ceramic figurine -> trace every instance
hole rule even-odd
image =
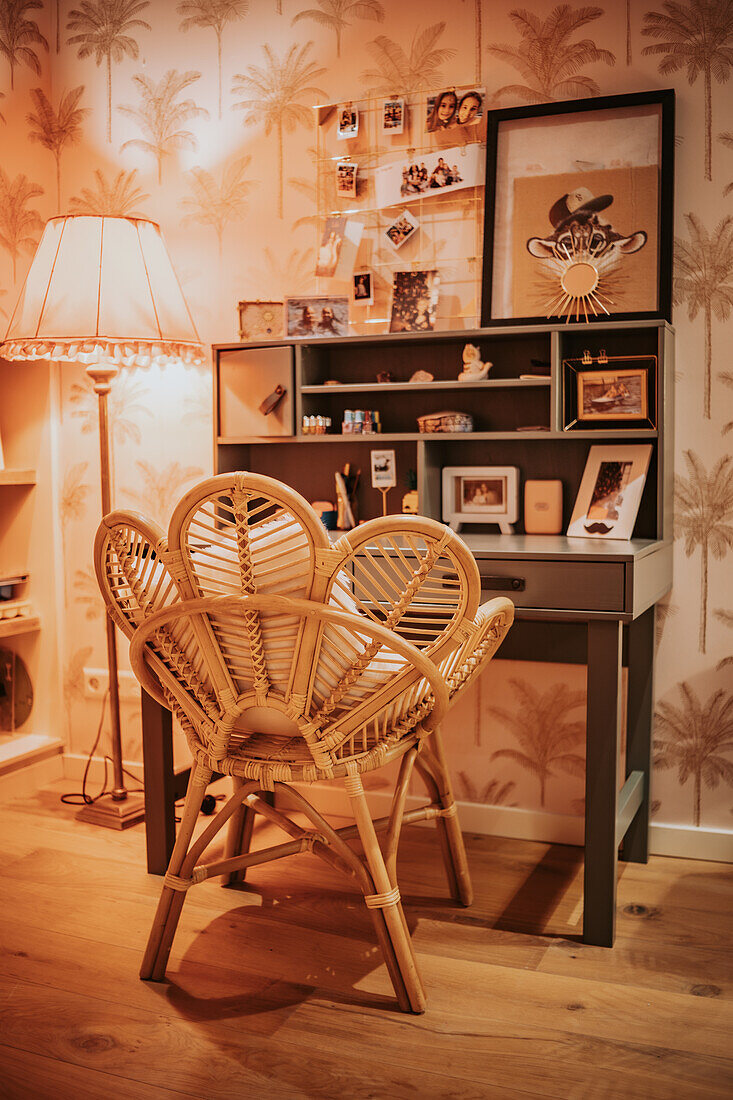
[[[458,377],[458,381],[469,382],[474,382],[486,378],[493,364],[490,362],[483,363],[480,358],[480,350],[477,346],[470,344],[466,344],[463,350],[462,356],[463,362],[463,368]]]

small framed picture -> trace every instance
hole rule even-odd
[[[437,270],[425,271],[398,271],[394,273],[390,332],[421,331],[430,331],[434,330],[440,278]]]
[[[638,513],[652,449],[651,443],[627,446],[591,446],[567,533],[568,536],[619,539],[630,540]]]
[[[324,297],[311,297],[285,298],[287,328],[286,335],[300,337],[333,337],[346,336],[348,332],[348,297],[322,296]]]
[[[357,191],[356,187],[358,166],[355,162],[342,161],[337,163],[336,168],[336,190],[338,195],[346,197],[356,197]]]
[[[595,358],[586,353],[583,358],[563,360],[564,406],[564,427],[567,431],[591,427],[612,429],[626,427],[644,429],[656,427],[656,356],[622,357],[608,357],[602,352]]]
[[[502,534],[513,534],[513,525],[518,518],[519,472],[517,467],[445,467],[442,472],[442,504],[443,520],[454,530],[458,531],[464,523],[498,524]]]
[[[404,99],[400,98],[390,98],[384,100],[382,106],[382,133],[386,135],[398,135],[403,134],[405,109]]]
[[[373,280],[371,271],[354,272],[352,285],[353,287],[353,300],[355,305],[371,305],[374,301]]]
[[[349,102],[338,107],[337,126],[337,138],[342,140],[354,138],[358,135],[359,125],[359,115],[357,109]]]
[[[342,247],[347,219],[343,216],[329,216],[325,220],[317,256],[315,272],[316,277],[333,277],[339,260]]]
[[[397,485],[396,470],[396,457],[395,450],[371,450],[371,479],[372,487],[376,489],[385,490]]]
[[[409,210],[405,209],[402,213],[385,231],[385,235],[393,248],[397,250],[402,247],[407,240],[414,236],[420,224],[418,220],[411,214]]]
[[[252,341],[264,338],[279,339],[283,333],[284,323],[284,307],[282,301],[242,301],[238,302],[239,326],[239,341]]]

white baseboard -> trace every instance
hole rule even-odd
[[[465,832],[550,843],[583,846],[584,823],[582,816],[556,814],[543,811],[467,802],[457,802],[461,825]],[[703,829],[680,825],[662,825],[652,823],[650,831],[650,850],[652,854],[733,863],[733,833],[720,830]],[[351,817],[349,798],[340,785],[324,783],[301,789],[319,811],[327,815]],[[63,753],[63,777],[81,783],[87,758],[83,754]],[[367,791],[367,800],[375,818],[389,813],[391,794],[381,791]],[[87,783],[93,790],[102,784],[104,773],[104,759],[95,756],[90,766]],[[143,767],[141,762],[125,762],[125,767],[142,785]],[[411,795],[407,801],[408,809],[421,804],[426,800]],[[108,764],[108,782],[113,772]]]
[[[458,801],[459,818],[464,832],[559,844],[583,846],[584,822],[581,816],[555,814],[541,811]],[[650,854],[733,863],[733,832],[695,828],[691,826],[660,825],[652,824],[650,830]],[[350,816],[349,800],[343,789],[330,784],[318,784],[302,791],[321,812],[341,816]],[[381,791],[367,791],[367,800],[374,817],[388,814],[391,795]],[[418,805],[425,800],[411,795],[407,801],[408,809]]]
[[[63,778],[82,783],[88,755],[65,752],[63,756]],[[91,761],[87,778],[87,784],[93,788],[101,787],[104,777],[104,758],[94,756]],[[123,761],[124,767],[135,778],[125,777],[131,784],[142,784],[143,766],[141,762]],[[112,784],[112,766],[108,762],[107,769],[108,785]]]
[[[485,804],[458,801],[458,808],[461,825],[464,832],[562,844],[583,845],[583,817]],[[304,793],[322,813],[340,816],[351,816],[349,799],[342,787],[325,783],[302,788]],[[392,796],[387,792],[367,790],[367,800],[372,814],[377,817],[385,816],[389,811]],[[407,808],[413,808],[425,803],[426,799],[416,796],[408,796]]]
[[[650,850],[652,854],[657,855],[733,863],[733,832],[721,830],[696,828],[692,826],[652,824],[650,830]]]

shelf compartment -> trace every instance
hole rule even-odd
[[[41,623],[39,616],[27,616],[4,620],[0,620],[0,638],[13,637],[28,633],[36,632],[40,629]]]
[[[34,486],[37,482],[37,475],[35,469],[0,469],[0,486]]]
[[[465,383],[457,380],[449,381],[435,381],[428,383],[369,383],[352,383],[327,386],[322,384],[301,386],[302,394],[345,393],[382,393],[412,391],[456,391],[480,389],[549,387],[551,383],[550,375],[546,377],[529,379],[489,379]]]

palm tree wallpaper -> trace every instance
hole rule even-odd
[[[84,118],[89,113],[89,109],[77,106],[84,92],[84,87],[80,86],[62,96],[57,112],[53,107],[41,88],[33,88],[30,93],[35,110],[26,117],[31,128],[29,132],[29,140],[38,142],[53,154],[56,166],[56,183],[57,213],[61,212],[61,156],[65,146],[79,143]]]
[[[59,211],[146,217],[158,221],[204,343],[236,341],[238,300],[314,292],[319,226],[313,216],[315,188],[332,189],[334,180],[315,179],[316,104],[354,101],[366,96],[408,96],[405,148],[423,131],[424,91],[481,81],[489,108],[672,87],[678,96],[675,189],[676,481],[675,584],[661,611],[656,673],[655,825],[687,829],[733,833],[731,565],[733,561],[733,378],[729,350],[733,336],[733,117],[733,0],[598,0],[598,4],[541,0],[530,6],[507,0],[401,0],[0,0],[0,300],[6,317],[12,312],[45,221]],[[446,726],[461,800],[495,805],[497,815],[531,812],[542,820],[577,816],[581,808],[585,673],[581,665],[495,663],[457,703]],[[147,511],[166,523],[173,503],[194,480],[212,470],[211,369],[123,370],[112,391],[114,503]],[[93,743],[100,707],[79,692],[80,668],[104,664],[104,635],[89,570],[99,507],[96,405],[81,364],[62,370],[56,487],[68,599],[63,618],[61,666],[68,670],[69,751],[85,754]],[[456,298],[456,316],[469,317],[476,286],[459,282],[439,227],[425,223],[441,273],[441,293]],[[368,172],[370,145],[361,135],[342,149]],[[359,199],[368,227],[380,217],[370,200]]]

